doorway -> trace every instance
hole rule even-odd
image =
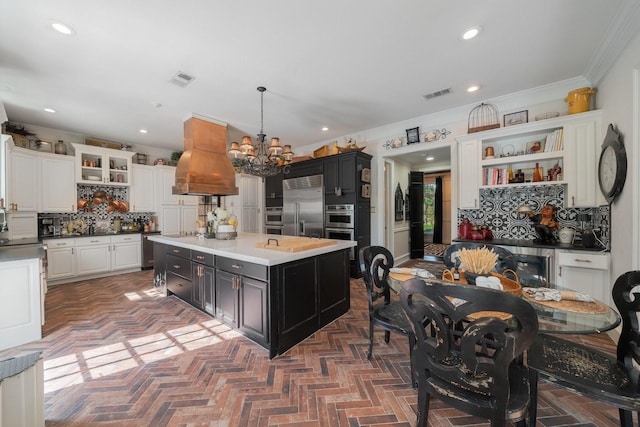
[[[451,176],[450,171],[446,171],[434,173],[427,173],[412,171],[410,175],[410,188],[411,214],[410,231],[410,255],[412,259],[418,258],[427,259],[439,259],[448,245],[451,244]]]

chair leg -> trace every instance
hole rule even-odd
[[[390,331],[385,331],[384,341],[388,344],[390,340]]]
[[[418,387],[418,408],[417,406],[418,414],[416,427],[428,427],[429,400],[430,397],[426,390],[426,386],[420,387],[420,384]]]
[[[537,393],[538,377],[538,373],[532,369],[529,369],[530,395],[530,399],[528,411],[529,415],[528,424],[529,427],[535,427],[537,418]]]
[[[623,427],[633,427],[633,412],[627,410],[621,409],[619,409],[620,426]],[[640,425],[640,413],[638,413],[638,421]]]
[[[369,341],[369,346],[367,354],[367,359],[371,361],[372,355],[373,340],[374,332],[374,324],[372,320],[370,322]]]
[[[409,343],[410,359],[411,384],[415,390],[418,386],[413,365],[413,348],[416,342],[416,338],[414,334],[413,333],[409,333],[408,338]]]

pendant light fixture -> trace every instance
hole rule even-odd
[[[261,95],[261,123],[260,132],[257,136],[255,147],[249,136],[243,136],[241,145],[236,142],[232,142],[228,154],[236,171],[264,178],[278,174],[292,161],[294,154],[291,150],[291,145],[285,145],[284,148],[280,145],[279,138],[275,137],[271,139],[271,143],[267,144],[263,128],[263,99],[266,88],[262,86],[257,88]]]

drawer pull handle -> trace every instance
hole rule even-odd
[[[98,240],[92,240],[89,242],[94,243],[96,243],[100,241]]]
[[[205,257],[203,256],[198,255],[198,256],[195,257],[198,259],[205,259]]]
[[[592,261],[588,259],[574,259],[575,262],[587,263],[591,263]]]
[[[178,249],[173,249],[172,252],[174,253],[178,253],[181,251]]]
[[[172,266],[176,269],[180,269],[180,266],[178,265],[174,265]]]
[[[241,265],[237,264],[232,264],[231,267],[235,269],[241,269],[242,267]]]

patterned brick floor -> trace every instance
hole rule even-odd
[[[377,334],[372,362],[366,359],[368,328],[366,302],[362,283],[352,279],[352,310],[282,356],[269,361],[267,351],[204,314],[173,297],[164,298],[152,288],[152,273],[148,271],[51,287],[46,299],[46,320],[43,339],[0,354],[4,356],[37,350],[43,350],[45,361],[45,406],[47,426],[343,426],[411,426],[415,424],[416,391],[410,386],[407,342],[403,337],[393,336],[389,345],[384,344],[381,333]],[[542,383],[540,387],[539,426],[617,426],[617,410]],[[485,426],[489,424],[434,401],[431,406],[429,426]],[[607,336],[579,337],[611,351],[614,347]]]

